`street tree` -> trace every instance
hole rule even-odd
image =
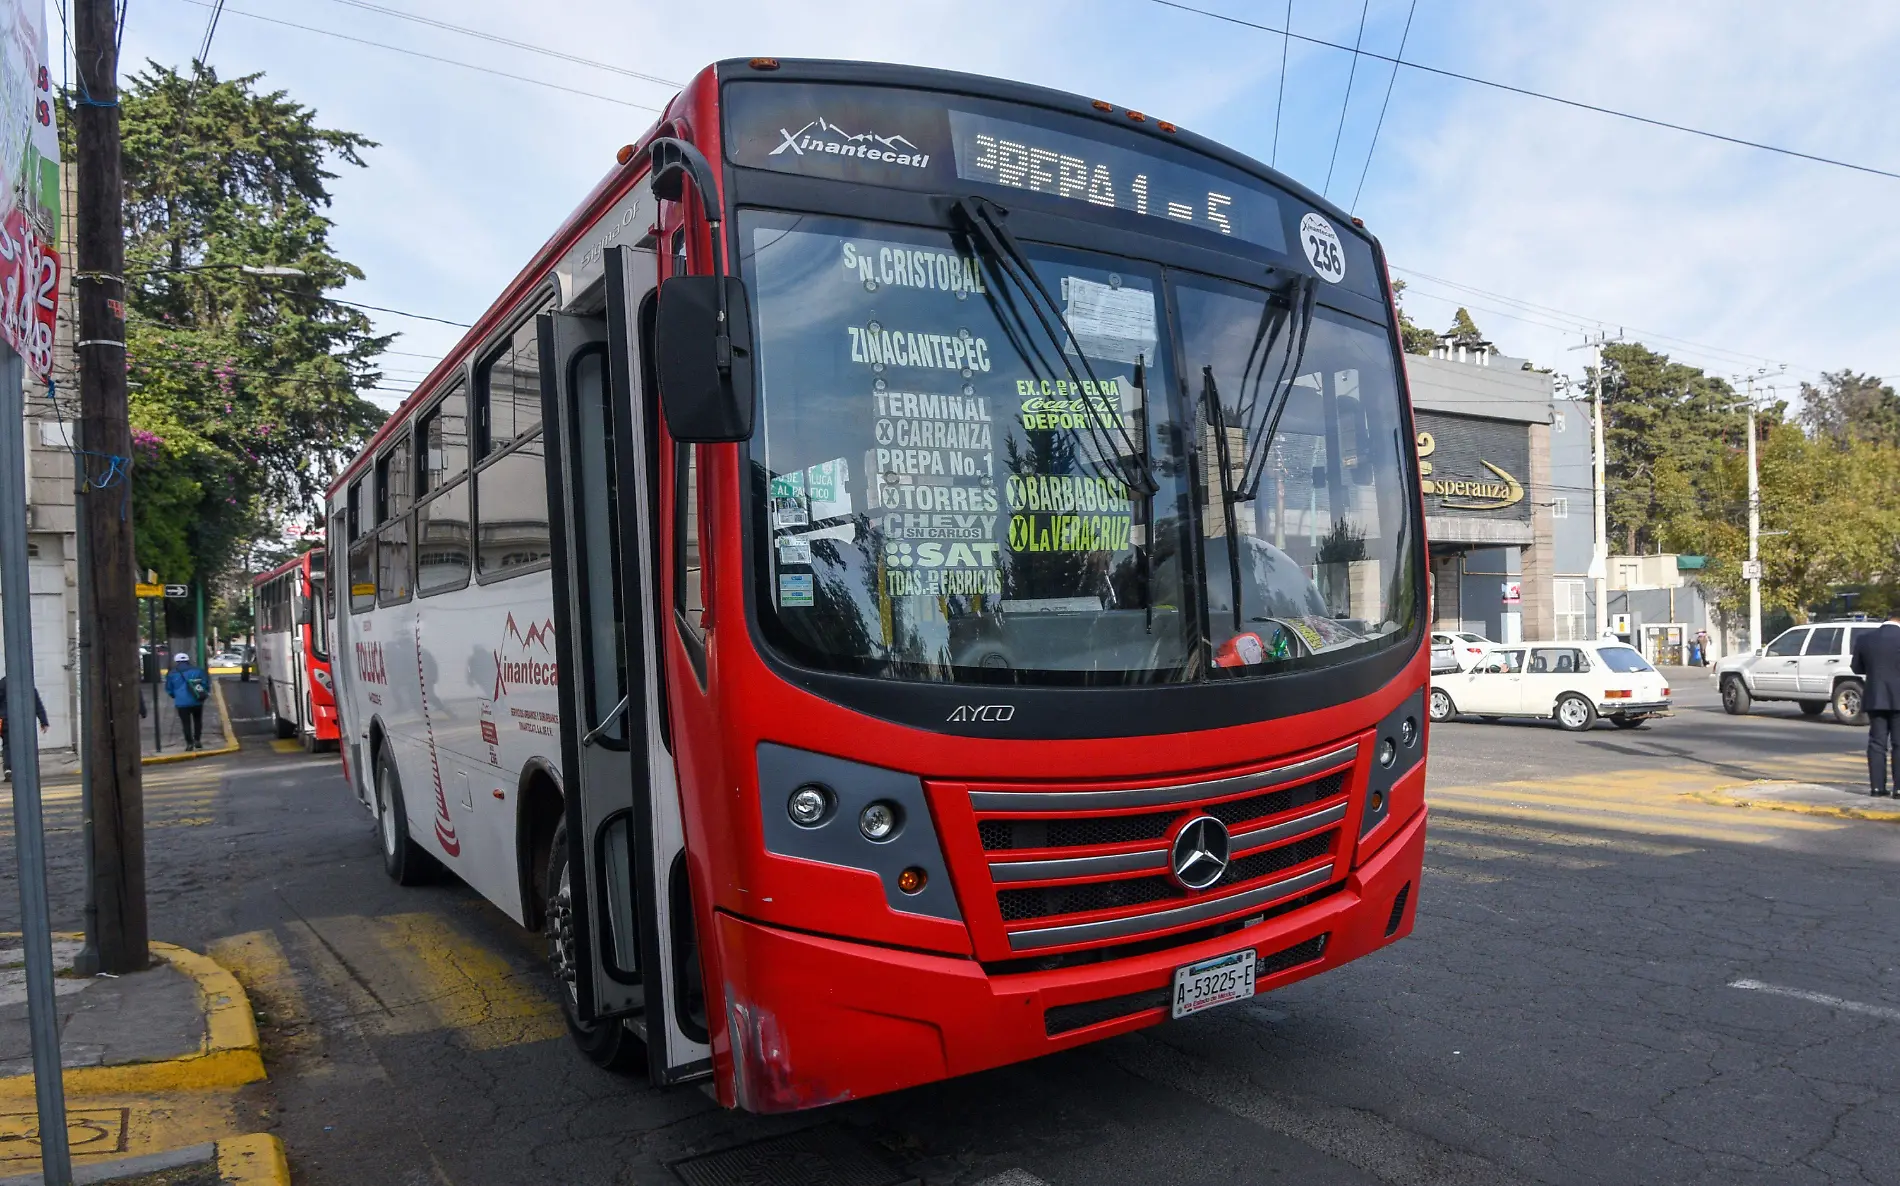
[[[1843,444],[1853,439],[1900,446],[1900,394],[1874,376],[1843,370],[1822,373],[1820,386],[1802,383],[1799,423],[1812,436]]]
[[[214,575],[251,540],[277,533],[282,517],[308,519],[328,479],[384,417],[361,393],[380,378],[373,360],[391,339],[374,334],[366,315],[326,295],[364,273],[338,255],[330,240],[331,165],[361,166],[371,142],[357,134],[320,126],[314,111],[261,86],[259,74],[224,79],[202,64],[185,73],[151,63],[129,79],[122,99],[128,284],[127,349],[132,422],[140,444],[133,462],[133,501],[141,562],[173,582]],[[296,275],[258,275],[245,268],[295,268]]]

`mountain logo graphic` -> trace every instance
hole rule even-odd
[[[552,656],[553,624],[551,619],[531,624],[524,633],[511,613],[506,617],[502,646],[492,652],[496,669],[492,700],[499,700],[517,687],[554,688],[558,680],[558,667]],[[537,649],[541,657],[534,654]]]
[[[789,152],[796,156],[819,155],[850,157],[914,168],[926,168],[931,157],[903,135],[880,135],[871,131],[851,133],[820,116],[812,120],[795,132],[780,127],[781,143],[766,155],[776,156]]]

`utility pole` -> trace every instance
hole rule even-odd
[[[1603,347],[1610,340],[1600,331],[1595,337],[1569,349],[1592,349],[1594,358],[1593,413],[1593,551],[1588,575],[1592,578],[1595,610],[1594,638],[1602,638],[1608,626],[1607,565],[1606,457],[1602,395],[1603,377]],[[1620,329],[1616,341],[1622,337]]]
[[[1748,479],[1747,507],[1748,523],[1748,558],[1746,572],[1749,590],[1749,647],[1753,649],[1762,646],[1761,567],[1759,555],[1760,507],[1755,407],[1753,393],[1754,375],[1749,375],[1747,382],[1747,445]]]
[[[84,706],[90,725],[84,762],[91,799],[90,898],[97,916],[89,919],[88,949],[97,953],[97,971],[123,975],[149,966],[142,785],[138,735],[138,637],[134,543],[125,470],[131,451],[125,376],[122,181],[116,21],[113,0],[74,0],[72,7],[77,97],[74,120],[76,148],[76,264],[73,277],[79,323],[75,352],[80,374],[80,458],[112,477],[113,486],[94,491],[84,500],[79,531],[87,538],[90,617],[81,627],[90,632],[93,669]]]

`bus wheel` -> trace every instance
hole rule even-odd
[[[570,1035],[577,1046],[595,1064],[611,1071],[630,1071],[640,1062],[642,1053],[638,1038],[619,1019],[589,1023],[579,1020],[577,979],[586,972],[580,965],[580,949],[576,935],[566,825],[564,820],[553,832],[544,888],[546,904],[544,930],[547,941],[549,963]]]
[[[410,886],[421,884],[427,880],[433,861],[425,851],[410,838],[399,777],[386,743],[378,753],[375,778],[380,839],[386,873],[399,885]]]
[[[274,732],[277,739],[289,739],[295,736],[296,730],[295,723],[274,715]]]

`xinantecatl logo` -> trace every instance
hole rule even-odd
[[[819,116],[794,133],[781,127],[782,142],[768,154],[776,156],[788,152],[801,156],[809,154],[853,157],[918,168],[926,167],[930,157],[902,135],[881,136],[873,132],[851,133]]]

